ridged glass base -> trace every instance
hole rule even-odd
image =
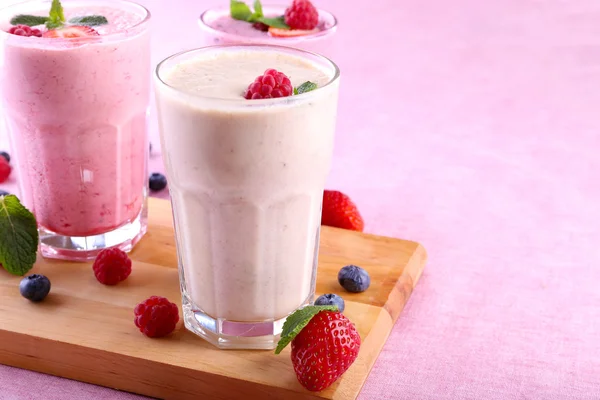
[[[185,292],[182,297],[182,302],[185,326],[190,331],[201,337],[216,347],[223,349],[238,349],[271,350],[275,349],[279,340],[283,325],[287,316],[278,320],[272,320],[257,322],[246,322],[230,321],[222,319],[216,319],[211,317],[193,305],[193,303]],[[299,308],[309,304],[312,297],[308,299]]]
[[[132,221],[112,231],[102,234],[84,237],[76,237],[61,235],[39,226],[39,232],[41,247],[41,253],[43,257],[73,261],[79,261],[83,262],[93,260],[101,250],[113,247],[117,247],[126,252],[130,252],[137,242],[143,237],[147,230],[147,207],[143,206],[139,215]]]

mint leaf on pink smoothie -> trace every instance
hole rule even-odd
[[[231,0],[230,5],[230,14],[232,18],[237,20],[248,21],[253,14],[248,5],[241,1]]]
[[[255,14],[260,17],[264,16],[262,8],[262,4],[261,4],[260,0],[255,0],[254,5],[254,14]]]
[[[286,29],[290,29],[290,27],[285,23],[284,16],[273,17],[269,18],[264,16],[262,5],[260,0],[254,0],[254,13],[247,4],[242,1],[234,0],[230,0],[230,16],[234,19],[254,23],[259,22],[275,28]]]
[[[64,24],[66,20],[64,15],[64,11],[60,0],[53,0],[49,14],[49,19],[46,23],[47,29],[55,29],[60,27]]]
[[[10,25],[24,25],[32,27],[32,26],[36,26],[45,24],[49,19],[48,17],[42,16],[28,15],[20,14],[13,17],[10,21]]]
[[[267,25],[275,28],[284,29],[290,29],[290,27],[285,23],[284,16],[279,16],[281,17],[270,18],[262,17],[257,20],[257,22],[261,22]]]
[[[101,15],[87,15],[83,17],[74,17],[69,20],[69,23],[73,25],[97,26],[109,24],[105,16]]]
[[[33,214],[26,208],[22,205],[17,197],[13,195],[0,196],[0,264],[11,274],[22,276],[26,274],[33,266],[36,260],[36,255],[38,247],[38,233],[36,220]]]
[[[106,17],[99,15],[92,15],[90,16],[73,17],[69,20],[69,24],[78,25],[89,26],[93,27],[94,26],[98,26],[108,24],[108,21]]]

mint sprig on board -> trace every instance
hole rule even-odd
[[[13,195],[0,196],[0,262],[5,270],[12,274],[22,276],[26,274],[33,266],[36,260],[38,245],[38,233],[36,220],[33,214],[26,208],[22,205],[17,197]]]
[[[296,88],[294,88],[294,95],[298,95],[304,93],[317,89],[317,84],[310,81],[307,81],[302,84]]]
[[[60,1],[61,0],[53,0],[49,14],[49,16],[40,16],[20,14],[14,17],[10,20],[11,25],[26,25],[31,27],[45,24],[48,29],[56,29],[61,27],[67,23],[64,14],[64,10]],[[89,16],[73,17],[67,22],[73,25],[98,26],[108,24],[108,21],[106,17],[99,15],[93,15]]]
[[[288,316],[283,326],[280,340],[275,351],[275,354],[279,354],[300,332],[310,321],[317,314],[322,311],[338,311],[337,306],[332,306],[307,306],[294,312],[294,313]]]
[[[252,23],[259,22],[272,27],[282,29],[291,29],[284,21],[284,16],[280,16],[272,18],[265,18],[260,0],[255,0],[253,6],[255,11],[252,11],[248,5],[242,1],[234,0],[230,0],[230,16],[234,19]]]

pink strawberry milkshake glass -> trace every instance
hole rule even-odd
[[[230,15],[230,9],[226,7],[206,10],[199,18],[199,24],[203,32],[203,46],[237,44],[276,45],[290,47],[321,54],[331,59],[336,59],[336,46],[335,35],[338,25],[337,18],[333,14],[318,8],[319,17],[318,32],[309,35],[292,37],[275,37],[266,32],[255,29],[251,23],[233,19]],[[266,17],[275,17],[284,15],[286,7],[279,5],[263,5],[263,12]]]
[[[147,117],[150,95],[150,58],[149,13],[144,7],[128,1],[112,0],[63,1],[65,19],[93,15],[103,15],[109,24],[93,27],[99,35],[74,38],[25,37],[9,34],[11,18],[19,14],[48,16],[52,1],[35,0],[17,4],[0,10],[0,94],[3,104],[4,117],[18,168],[22,201],[36,216],[40,234],[41,253],[45,257],[82,261],[92,259],[104,248],[117,247],[128,252],[146,232],[147,216]],[[47,31],[42,25],[36,28]]]

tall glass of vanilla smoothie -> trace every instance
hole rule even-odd
[[[147,161],[147,112],[150,98],[151,76],[149,28],[150,13],[142,6],[123,0],[32,0],[0,9],[0,95],[4,117],[16,160],[19,174],[21,199],[35,214],[39,227],[42,256],[82,261],[94,258],[98,252],[107,247],[116,247],[129,251],[146,231]]]
[[[289,314],[313,301],[318,253],[322,195],[331,163],[336,122],[339,82],[339,71],[336,65],[324,57],[292,48],[256,45],[233,45],[209,47],[177,54],[159,64],[156,74],[156,89],[163,154],[168,176],[174,216],[185,324],[187,328],[220,348],[273,349],[276,345],[284,320]]]

